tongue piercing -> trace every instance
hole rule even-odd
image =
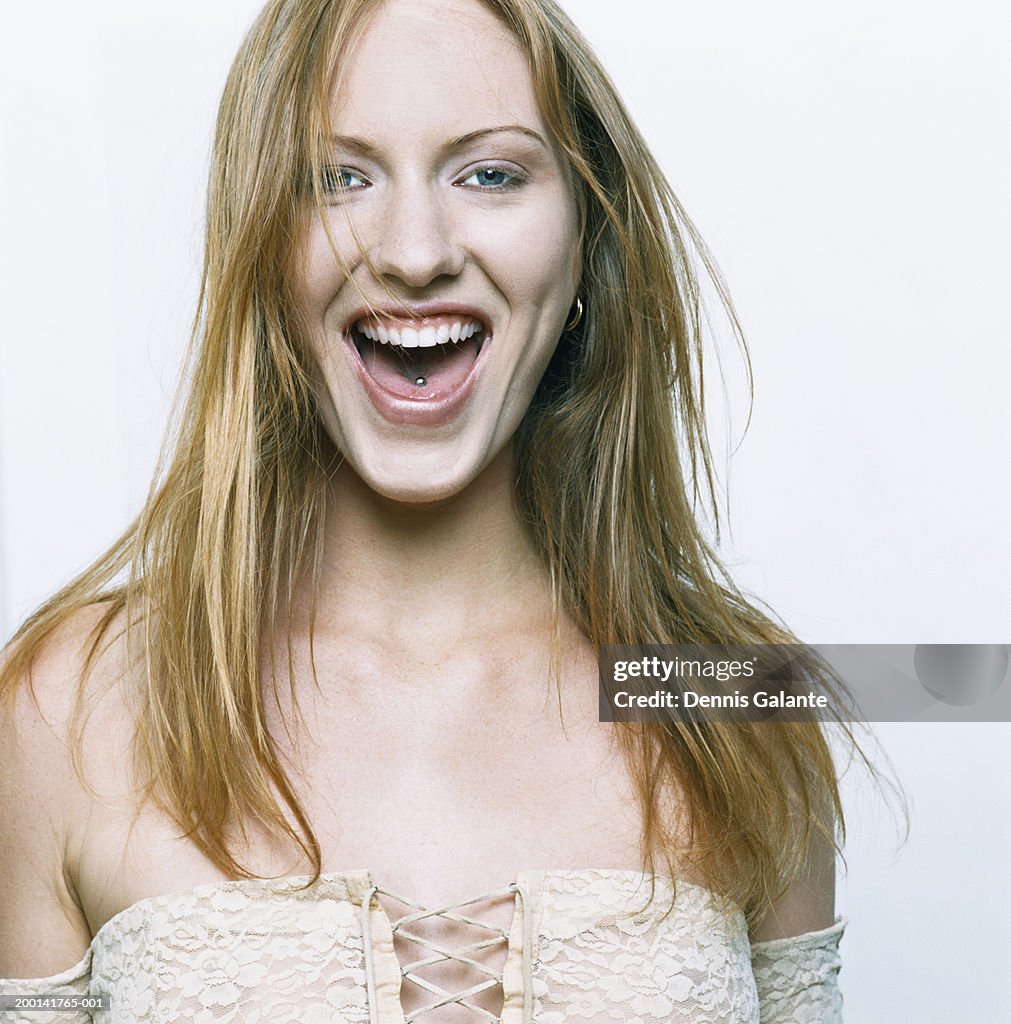
[[[415,380],[416,386],[420,387],[424,387],[427,383],[427,379],[423,376],[418,376]]]

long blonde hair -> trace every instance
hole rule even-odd
[[[257,820],[296,844],[319,873],[320,847],[265,725],[261,656],[304,571],[319,575],[329,450],[317,410],[285,272],[306,204],[319,197],[333,72],[380,0],[270,0],[249,31],[231,68],[218,116],[207,207],[205,257],[190,382],[173,445],[140,517],[105,555],[34,614],[15,635],[0,675],[0,696],[11,695],[50,636],[78,610],[104,602],[83,676],[118,620],[142,660],[142,710],[136,726],[135,755],[144,791],[224,872],[248,877],[227,836],[230,823]],[[794,638],[739,593],[703,535],[695,508],[701,500],[720,523],[702,397],[701,265],[736,325],[733,309],[711,259],[591,49],[553,0],[480,0],[510,28],[527,54],[543,115],[578,184],[583,220],[585,319],[563,338],[514,442],[519,508],[552,582],[556,608],[566,606],[594,643],[788,641]],[[710,885],[754,917],[800,865],[814,826],[841,839],[842,817],[835,768],[819,726],[687,725],[621,727],[621,735],[642,808],[644,860],[652,873],[657,850],[675,875],[674,824],[662,809],[670,780],[678,782],[691,828],[689,855]]]

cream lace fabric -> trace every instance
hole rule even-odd
[[[649,877],[629,870],[523,871],[509,890],[516,898],[511,929],[462,950],[445,950],[430,942],[431,956],[404,966],[394,948],[394,932],[430,915],[468,921],[480,899],[390,920],[380,901],[381,891],[365,870],[323,875],[311,888],[299,890],[308,877],[222,882],[142,900],[112,918],[99,930],[81,963],[45,979],[0,980],[0,994],[109,994],[111,1010],[94,1013],[0,1010],[0,1021],[24,1024],[175,1024],[412,1024],[439,1024],[443,1020],[499,1020],[509,1024],[841,1024],[838,944],[845,920],[823,931],[751,945],[742,914],[722,915],[711,892],[680,881],[670,914],[670,881],[656,879],[657,897],[647,908]],[[497,942],[507,946],[503,970],[460,993],[446,993],[432,984],[430,1005],[405,1020],[401,1005],[402,973],[422,977],[425,964],[452,958],[475,966],[472,949]],[[488,985],[501,985],[501,1019],[471,1005],[468,998]]]

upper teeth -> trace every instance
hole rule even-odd
[[[481,323],[472,319],[463,319],[450,323],[443,322],[440,326],[426,326],[421,328],[399,327],[373,321],[359,321],[355,326],[365,337],[383,344],[405,347],[431,347],[449,342],[465,341],[483,329]]]

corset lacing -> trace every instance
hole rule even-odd
[[[362,902],[362,926],[371,1024],[378,1024],[370,915],[373,900],[381,894],[416,910],[391,922],[392,932],[430,951],[434,954],[401,966],[401,976],[438,998],[405,1017],[405,1024],[414,1024],[423,1016],[450,1004],[456,1004],[469,1010],[486,1024],[501,1024],[501,1018],[469,1001],[474,995],[503,983],[503,974],[473,958],[472,954],[499,945],[508,945],[508,932],[459,911],[478,903],[513,895],[518,898],[523,928],[522,968],[523,988],[523,1022],[529,1024],[532,1012],[531,952],[532,946],[532,916],[528,894],[521,884],[514,882],[507,886],[463,901],[432,909],[374,885],[365,892]],[[409,930],[410,926],[422,920],[435,917],[479,928],[491,933],[489,937],[451,949]],[[419,975],[417,971],[434,964],[452,960],[464,964],[487,977],[459,993],[452,993]]]

